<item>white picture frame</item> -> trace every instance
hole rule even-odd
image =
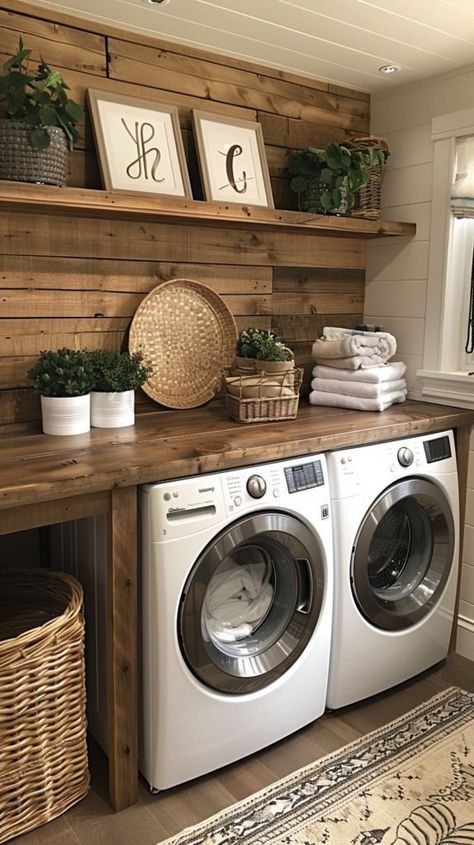
[[[192,198],[192,194],[179,122],[178,111],[176,107],[88,88],[88,102],[102,179],[105,189]]]
[[[209,201],[232,202],[263,206],[274,208],[270,178],[266,159],[262,128],[259,123],[193,109],[193,122],[201,177],[205,199]]]

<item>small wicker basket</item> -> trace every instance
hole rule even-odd
[[[351,139],[351,146],[356,150],[363,152],[372,149],[378,149],[383,151],[385,155],[385,162],[382,164],[374,164],[369,167],[369,181],[359,189],[356,194],[355,206],[352,212],[353,216],[369,219],[376,219],[380,218],[381,191],[385,168],[385,163],[388,158],[390,153],[388,144],[385,138],[378,136],[362,136]]]
[[[89,778],[86,742],[83,599],[81,585],[71,576],[46,570],[15,570],[0,571],[0,843],[54,819],[87,794],[89,787]]]
[[[31,145],[29,138],[31,129],[25,121],[2,118],[0,122],[0,180],[7,180],[64,186],[66,182],[68,151],[66,136],[61,127],[49,126],[47,130],[50,137],[50,144],[46,149],[38,150]]]
[[[299,392],[303,376],[303,369],[296,368],[279,377],[277,387],[274,374],[269,376],[263,373],[259,376],[228,375],[225,379],[226,385],[226,411],[233,420],[243,423],[263,422],[294,419],[297,415],[299,400]],[[249,393],[253,394],[247,399]],[[269,396],[270,391],[273,395]]]

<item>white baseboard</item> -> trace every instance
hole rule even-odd
[[[474,621],[466,617],[459,615],[458,618],[456,648],[456,652],[462,656],[474,661]]]

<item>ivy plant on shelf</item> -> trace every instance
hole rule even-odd
[[[347,144],[332,143],[323,149],[309,147],[291,152],[289,169],[291,177],[290,188],[298,194],[299,210],[315,213],[348,215],[354,206],[357,192],[369,179],[369,167],[377,158],[380,152],[376,149],[363,151],[352,149],[349,141]]]
[[[5,108],[7,117],[0,119],[0,179],[64,185],[67,169],[67,153],[79,136],[77,125],[83,115],[83,108],[67,95],[69,88],[60,72],[52,70],[42,57],[35,71],[29,71],[31,50],[25,48],[20,36],[18,51],[5,61],[0,79],[0,102]]]

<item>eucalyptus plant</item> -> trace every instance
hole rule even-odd
[[[85,351],[62,348],[55,351],[41,350],[38,360],[28,372],[28,377],[32,380],[35,392],[43,396],[58,397],[70,397],[86,395],[90,392],[93,386],[93,375],[92,364],[89,354]]]
[[[76,125],[83,115],[83,108],[67,95],[69,88],[60,72],[52,70],[42,57],[35,72],[30,73],[27,65],[32,51],[25,48],[20,36],[18,51],[3,64],[3,75],[0,75],[0,102],[4,103],[9,118],[24,121],[30,128],[29,139],[32,146],[40,151],[50,146],[50,136],[46,127],[55,126],[62,128],[67,138],[70,149],[79,136]]]
[[[322,149],[310,147],[291,152],[289,169],[292,176],[290,186],[298,195],[300,207],[307,211],[319,213],[341,213],[341,209],[348,212],[353,207],[357,190],[369,181],[369,169],[371,165],[384,162],[385,154],[383,150],[374,149],[360,150],[352,149],[350,145],[333,143]]]

